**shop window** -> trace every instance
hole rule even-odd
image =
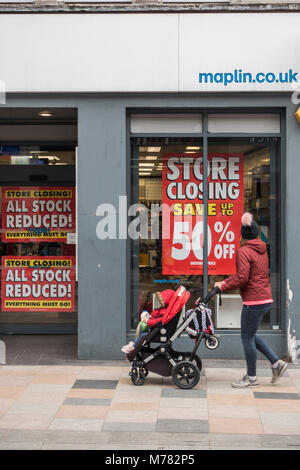
[[[190,302],[191,306],[196,298],[203,294],[203,276],[198,272],[194,275],[185,269],[169,274],[168,256],[164,256],[165,250],[169,248],[171,241],[167,239],[162,240],[163,220],[162,203],[167,201],[163,196],[163,179],[162,174],[166,159],[174,155],[182,155],[182,158],[188,158],[196,152],[203,152],[201,139],[185,138],[135,139],[133,162],[133,187],[132,201],[140,203],[142,211],[147,214],[148,224],[148,233],[141,233],[140,239],[132,242],[133,257],[132,272],[133,304],[131,310],[131,326],[135,327],[139,319],[140,312],[145,308],[150,311],[155,303],[154,292],[169,289],[175,289],[181,284],[193,289]]]
[[[8,117],[14,117],[13,121],[22,118],[22,124],[18,123],[19,132],[14,134],[14,140],[0,141],[1,242],[0,247],[1,269],[1,296],[0,331],[15,333],[14,328],[26,325],[27,329],[34,326],[41,326],[40,332],[46,333],[49,326],[56,326],[59,333],[59,325],[70,326],[72,332],[76,333],[77,321],[76,234],[76,183],[75,178],[76,156],[75,124],[64,123],[62,119],[63,110],[60,110],[59,124],[43,125],[36,116],[34,123],[28,116],[37,115],[37,110],[23,109],[18,117],[18,110],[12,110]],[[21,139],[24,133],[23,125],[27,126],[26,119],[31,121],[30,125],[33,142],[25,142]],[[47,142],[39,142],[39,127],[46,127]],[[7,137],[10,127],[16,125],[12,122],[5,125]],[[66,128],[72,124],[72,137]],[[56,142],[56,131],[59,126],[60,130]],[[75,112],[71,121],[77,120]],[[65,114],[71,114],[68,109]]]
[[[233,203],[233,211],[237,206],[238,198],[242,200],[241,211],[250,211],[261,228],[260,237],[266,244],[269,259],[271,284],[274,303],[270,313],[265,316],[260,328],[265,329],[274,329],[279,328],[280,322],[280,224],[281,217],[280,208],[280,165],[277,152],[279,139],[275,138],[262,138],[238,139],[231,138],[227,139],[210,139],[208,147],[208,155],[232,155],[240,159],[242,171],[241,176],[241,194]],[[242,301],[238,290],[222,295],[222,301],[221,306],[219,296],[215,297],[209,304],[214,313],[216,328],[240,328],[240,316]],[[221,243],[220,252],[221,259],[225,257],[225,249],[230,250],[232,234],[240,239],[239,226],[235,230],[231,230],[234,223],[234,214],[228,217],[226,224],[221,222],[218,227],[208,218],[208,224],[211,231],[217,231],[219,239],[225,240],[225,243]],[[213,268],[208,267],[208,283],[209,289],[213,287],[215,281],[221,281],[234,271],[224,272],[216,267],[216,275]],[[208,263],[214,255],[216,245],[211,247],[211,251],[208,255]]]

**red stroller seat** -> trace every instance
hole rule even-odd
[[[187,302],[190,296],[190,292],[185,289],[185,288],[181,286],[177,290],[174,294],[173,298],[171,300],[161,321],[162,324],[167,324],[173,317],[179,313]]]

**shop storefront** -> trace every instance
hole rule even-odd
[[[268,55],[256,65],[256,44],[244,37],[238,47],[234,39],[245,27],[250,28],[254,20],[268,29],[268,38],[274,33],[283,15],[228,15],[235,28],[226,34],[223,53],[216,45],[223,36],[222,15],[197,15],[141,15],[139,23],[135,15],[122,15],[90,15],[61,15],[56,41],[62,39],[64,26],[76,29],[80,18],[82,29],[72,45],[66,42],[56,58],[53,52],[55,46],[47,35],[43,39],[43,49],[37,44],[34,54],[27,50],[35,75],[28,69],[25,83],[11,72],[14,66],[6,56],[8,70],[3,78],[7,85],[6,103],[0,107],[1,263],[1,298],[0,333],[59,334],[78,334],[78,350],[80,359],[116,359],[122,357],[120,349],[134,334],[141,310],[154,306],[154,292],[184,285],[193,290],[186,309],[192,308],[195,298],[206,294],[215,283],[234,272],[236,251],[240,242],[240,217],[245,210],[251,211],[261,228],[260,238],[267,244],[274,306],[262,323],[260,332],[280,355],[297,356],[296,343],[300,333],[299,299],[297,281],[300,254],[297,237],[299,221],[298,196],[300,127],[294,115],[297,107],[292,99],[292,82],[300,66],[287,43],[280,44],[280,65]],[[239,319],[242,302],[238,290],[210,301],[215,328],[220,336],[220,347],[214,352],[201,349],[202,358],[243,358],[239,329]],[[111,38],[110,51],[116,59],[107,72],[109,58],[104,48],[97,58],[84,53],[91,41],[101,44],[106,34]],[[38,25],[34,18],[7,15],[7,21],[34,34]],[[60,74],[41,80],[39,59],[45,65],[44,52],[51,56]],[[275,80],[263,83],[238,81],[242,67],[257,77],[264,71],[275,76]],[[207,32],[207,22],[215,27],[216,34],[201,59],[192,59]],[[130,40],[147,59],[132,69]],[[295,42],[299,34],[294,14],[284,14]],[[142,33],[143,27],[150,31],[155,23],[158,33],[151,43]],[[123,44],[109,32],[117,28],[124,32]],[[45,27],[53,21],[52,15],[40,15]],[[177,341],[179,348],[191,340],[184,336]],[[271,43],[267,38],[263,46],[266,54]],[[20,51],[14,51],[15,60],[20,59]],[[84,33],[91,27],[92,38]],[[228,52],[226,64],[224,50]]]
[[[141,225],[144,217],[148,225],[132,243],[132,269],[131,274],[132,288],[131,327],[135,327],[142,309],[150,310],[155,299],[154,291],[175,288],[181,285],[191,288],[192,294],[186,309],[191,308],[198,297],[211,290],[216,282],[235,272],[235,254],[240,242],[240,219],[244,211],[251,211],[261,227],[261,239],[266,243],[270,262],[270,273],[274,303],[273,307],[260,326],[262,334],[267,335],[279,345],[280,332],[284,331],[284,302],[285,294],[282,290],[282,263],[281,246],[286,233],[281,222],[284,218],[282,193],[284,165],[280,157],[282,150],[282,128],[283,116],[280,111],[268,114],[263,113],[233,112],[218,114],[214,110],[196,114],[130,114],[132,161],[132,203],[136,203]],[[231,355],[235,347],[233,342],[240,327],[240,316],[242,301],[238,290],[212,299],[208,307],[212,310],[214,325],[224,341],[222,355]]]
[[[8,334],[36,334],[77,333],[77,299],[76,240],[76,156],[77,134],[77,115],[75,110],[53,110],[47,113],[30,108],[15,108],[8,111],[1,109],[0,180],[1,188],[1,299],[0,332]],[[53,117],[51,124],[45,120]]]

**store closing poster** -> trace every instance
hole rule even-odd
[[[71,256],[67,257],[41,257],[25,256],[21,258],[16,256],[2,256],[1,284],[2,288],[1,297],[1,307],[2,311],[24,311],[75,312],[75,257]]]
[[[203,274],[203,266],[203,158],[201,154],[165,154],[163,158],[163,209],[162,213],[163,255],[163,275]],[[208,227],[207,231],[208,249],[208,274],[227,275],[235,273],[235,256],[240,243],[241,217],[244,207],[243,153],[209,153],[208,158]]]
[[[51,242],[66,242],[68,233],[72,233],[76,231],[75,224],[75,187],[2,187],[1,199],[2,213],[2,242],[36,242],[40,241]]]

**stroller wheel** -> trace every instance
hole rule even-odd
[[[137,386],[140,386],[144,384],[146,376],[144,372],[146,369],[137,367],[132,369],[129,375],[130,375],[132,383]],[[148,375],[148,370],[147,373]]]
[[[193,360],[192,362],[196,365],[199,370],[200,373],[202,369],[202,362],[199,356],[197,355],[195,355]],[[184,360],[186,361],[190,361],[190,359],[191,353],[185,353],[184,356]]]
[[[205,345],[208,349],[212,350],[216,349],[219,345],[219,339],[215,336],[208,336],[205,341]]]
[[[181,361],[173,367],[172,373],[172,377],[174,384],[178,387],[182,389],[190,389],[194,387],[198,383],[200,376],[199,371],[197,367],[193,362],[185,361]]]

